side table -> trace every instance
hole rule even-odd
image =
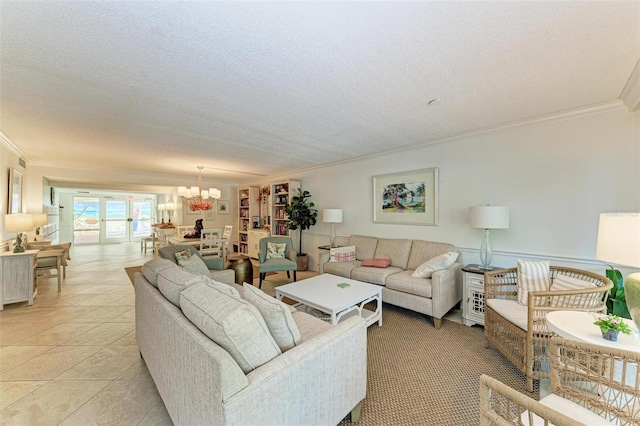
[[[476,324],[484,325],[484,274],[487,270],[481,269],[481,266],[476,264],[470,264],[462,267],[463,277],[463,312],[462,314],[463,322],[467,327]],[[502,267],[491,267],[488,271],[503,269]]]
[[[253,266],[248,256],[240,254],[232,254],[227,257],[228,261],[226,268],[229,269],[233,269],[235,272],[235,282],[240,285],[246,282],[253,285]]]

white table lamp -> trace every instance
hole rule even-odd
[[[16,241],[13,252],[16,253],[21,253],[26,250],[22,244],[23,238],[22,233],[34,228],[33,214],[5,214],[5,230],[8,232],[17,232]]]
[[[603,261],[635,268],[640,268],[640,212],[630,213],[604,213],[600,215],[597,241],[596,258]],[[624,287],[627,306],[636,326],[640,329],[640,272],[631,274],[625,279]]]
[[[480,228],[485,229],[485,235],[480,250],[480,258],[482,265],[481,269],[487,270],[491,270],[492,250],[490,240],[490,229],[505,229],[509,227],[509,208],[504,206],[489,206],[469,207],[469,223],[472,228]]]
[[[323,222],[327,223],[331,223],[330,244],[331,247],[337,247],[335,240],[336,240],[335,227],[335,223],[342,223],[343,217],[343,213],[342,209],[323,209]]]

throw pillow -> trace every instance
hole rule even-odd
[[[411,275],[412,277],[425,278],[430,278],[435,271],[439,270],[446,269],[453,265],[457,259],[459,254],[456,252],[447,252],[430,259],[419,266]]]
[[[550,290],[553,291],[581,290],[598,288],[596,284],[591,282],[561,274],[558,274],[553,280]],[[601,301],[595,300],[590,304],[594,306],[585,306],[585,304],[589,299],[589,295],[568,295],[552,299],[551,306],[556,307],[576,308],[585,307],[594,307],[599,305]]]
[[[175,253],[175,255],[179,265],[190,272],[200,275],[209,275],[209,270],[204,262],[198,255],[194,255],[187,249],[180,252]]]
[[[380,268],[385,268],[391,265],[391,259],[385,258],[377,258],[379,259],[374,259],[366,260],[362,262],[361,266],[364,266]]]
[[[528,292],[533,291],[548,291],[550,286],[549,277],[549,261],[526,261],[518,260],[517,265],[517,301],[522,305],[527,305]]]
[[[144,264],[142,268],[142,272],[145,277],[149,283],[158,289],[157,279],[158,281],[158,274],[163,270],[173,267],[175,268],[175,264],[167,259],[152,259]]]
[[[275,243],[267,242],[267,248],[266,259],[285,258],[286,243]]]
[[[180,293],[180,306],[185,316],[208,337],[228,352],[246,374],[281,354],[281,351],[271,335],[267,326],[258,309],[248,302],[206,284],[202,283],[190,287]]]
[[[345,246],[347,247],[331,248],[330,251],[330,262],[335,262],[352,261],[356,260],[356,246]]]
[[[244,298],[258,309],[262,315],[272,336],[280,348],[283,352],[296,346],[301,340],[301,334],[293,318],[289,307],[284,303],[264,293],[264,292],[250,284],[244,283],[244,290],[243,294]]]

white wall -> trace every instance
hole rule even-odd
[[[26,169],[19,165],[19,157],[15,151],[5,144],[4,140],[0,140],[0,232],[0,251],[6,251],[7,247],[6,241],[15,238],[15,233],[9,233],[5,232],[4,217],[8,210],[9,169],[13,168],[23,174],[23,187],[22,212],[26,212],[25,207],[25,197],[28,192],[27,173]]]
[[[625,108],[558,121],[548,121],[450,140],[446,142],[287,175],[290,179],[301,179],[303,189],[309,190],[318,209],[335,207],[344,209],[344,223],[336,225],[337,235],[359,234],[390,238],[414,238],[453,243],[462,250],[466,263],[479,263],[477,252],[483,237],[483,230],[470,228],[467,222],[468,207],[488,204],[509,206],[510,210],[510,229],[492,231],[495,266],[514,266],[517,258],[549,258],[556,264],[572,264],[603,272],[602,264],[594,261],[599,214],[608,211],[640,211],[640,113],[629,113]],[[439,226],[416,226],[373,223],[372,206],[372,175],[426,168],[439,167]],[[319,223],[304,234],[304,249],[315,257],[309,265],[317,264],[317,244],[328,244],[329,224],[321,223],[321,213]],[[256,183],[272,181],[278,177],[271,177]]]

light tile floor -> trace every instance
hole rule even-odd
[[[4,311],[0,312],[0,425],[77,425],[100,424],[137,425],[172,425],[171,421],[136,346],[134,320],[134,290],[123,268],[139,265],[152,258],[152,254],[142,255],[139,243],[98,246],[74,246],[61,293],[57,292],[56,278],[39,279],[38,296],[31,307],[24,303],[5,305]]]

